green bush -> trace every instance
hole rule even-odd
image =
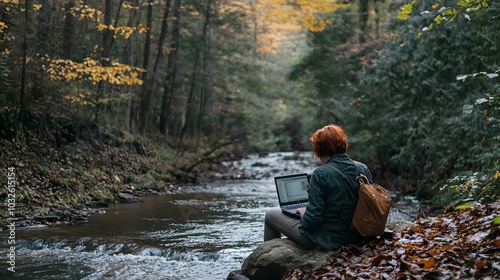
[[[475,203],[490,203],[500,199],[500,171],[497,170],[492,176],[482,175],[477,172],[465,174],[460,176],[456,176],[448,181],[448,183],[440,190],[451,195],[453,200],[450,206],[458,207],[461,205]]]

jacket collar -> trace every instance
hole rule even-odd
[[[330,159],[324,164],[327,164],[334,161],[341,161],[348,160],[349,158],[347,154],[345,153],[341,153],[343,154],[337,154],[330,157]]]

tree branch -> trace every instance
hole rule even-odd
[[[323,111],[332,116],[335,120],[335,122],[341,125],[345,124],[344,123],[333,111],[320,104],[317,104],[312,101],[313,100],[307,99],[306,102],[319,109],[322,111]]]

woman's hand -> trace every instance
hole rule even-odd
[[[301,216],[305,213],[306,209],[307,208],[298,208],[296,211],[296,213],[300,215]]]

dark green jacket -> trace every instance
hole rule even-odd
[[[301,218],[301,231],[319,246],[322,250],[336,250],[341,246],[350,243],[357,243],[364,239],[350,230],[350,225],[356,204],[358,200],[358,185],[355,178],[359,173],[363,173],[372,181],[372,177],[370,172],[365,164],[352,160],[345,154],[339,154],[331,157],[328,162],[314,170],[311,176],[309,195],[309,201],[305,213]],[[327,165],[336,167],[346,178],[346,180],[336,171]]]

